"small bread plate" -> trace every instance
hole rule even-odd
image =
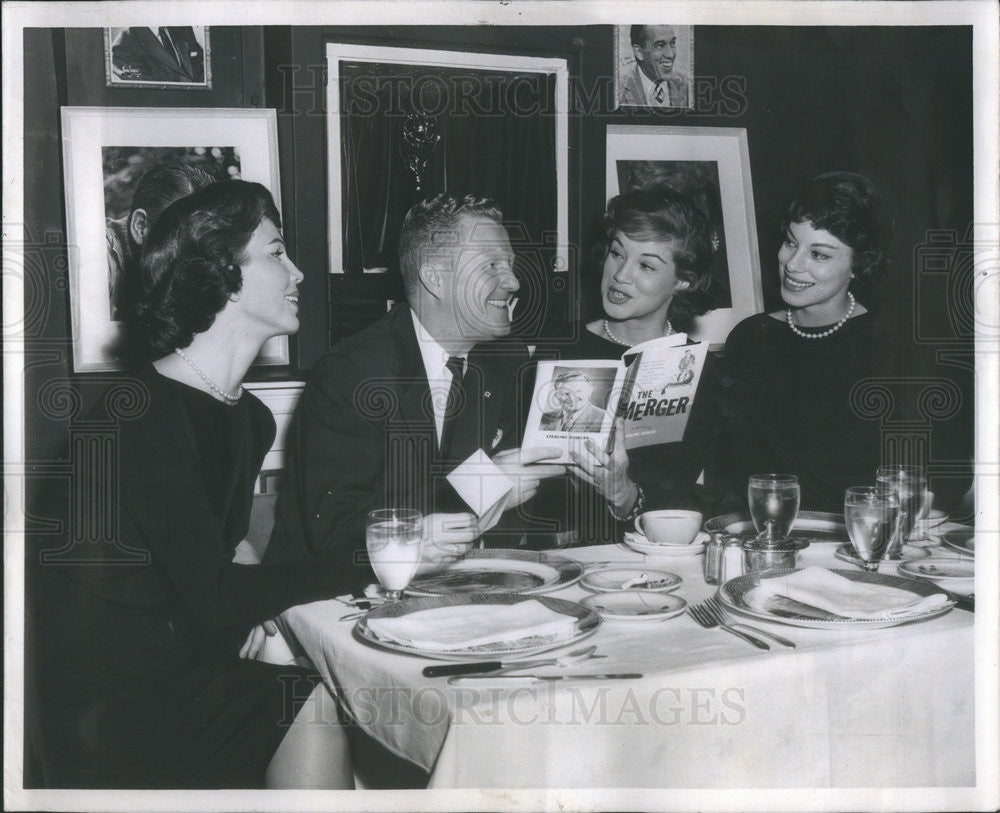
[[[706,534],[700,533],[691,544],[660,544],[652,542],[648,538],[636,531],[629,531],[624,533],[624,542],[626,546],[635,551],[652,557],[674,557],[697,556],[704,553],[706,543],[708,538]]]
[[[527,596],[512,594],[462,594],[458,595],[406,598],[402,601],[384,604],[367,614],[354,625],[353,633],[357,639],[380,648],[430,659],[450,661],[475,661],[528,656],[571,645],[592,635],[602,622],[597,611],[575,602],[543,596]],[[499,607],[505,607],[525,601],[538,601],[550,610],[575,619],[569,635],[530,635],[505,641],[446,650],[427,648],[381,639],[370,627],[372,619],[401,617],[422,611],[448,607],[456,614],[463,613],[463,607],[489,605]]]
[[[843,543],[849,540],[842,514],[801,510],[798,514],[791,532],[792,537],[810,543]],[[705,522],[704,530],[709,533],[720,532],[750,537],[756,536],[757,532],[748,512],[736,512],[715,517]]]
[[[888,618],[858,618],[842,617],[783,598],[760,601],[760,596],[754,594],[762,578],[791,574],[795,570],[775,570],[764,573],[752,573],[732,579],[719,587],[719,599],[727,608],[758,620],[816,629],[879,629],[932,618],[949,611],[955,603],[950,601],[926,611],[898,615]],[[892,587],[914,593],[914,600],[943,592],[936,585],[924,581],[870,572],[837,569],[832,572],[856,582]]]
[[[406,591],[408,595],[419,596],[449,595],[463,593],[514,593],[531,594],[551,592],[574,583],[582,577],[585,565],[563,556],[542,552],[486,549],[470,551],[466,556],[448,565],[441,570],[414,579]]]
[[[967,559],[942,557],[938,556],[919,560],[901,562],[899,566],[899,574],[932,582],[944,589],[963,596],[973,595],[974,591],[974,562]]]
[[[846,543],[839,546],[834,553],[835,558],[840,560],[861,567],[865,566],[863,562],[857,555],[853,547],[850,543]],[[917,560],[929,557],[931,554],[930,550],[925,547],[911,545],[907,544],[902,547],[902,560]]]
[[[974,556],[975,552],[975,543],[974,530],[970,528],[948,530],[941,535],[942,543],[946,547],[968,556]]]
[[[681,577],[673,573],[659,569],[612,565],[585,573],[580,584],[590,590],[600,593],[620,592],[627,590],[639,590],[657,592],[669,592],[678,588],[682,582]]]
[[[582,605],[600,614],[607,622],[654,622],[666,620],[683,613],[687,605],[686,600],[671,594],[642,590],[629,590],[590,596],[581,601]]]

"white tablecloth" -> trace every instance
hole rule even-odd
[[[660,623],[604,623],[590,640],[606,658],[570,667],[574,673],[641,672],[642,680],[519,684],[449,685],[445,678],[425,679],[420,670],[433,661],[377,649],[352,636],[353,622],[337,620],[351,610],[336,600],[290,608],[283,616],[286,625],[357,721],[390,749],[432,772],[430,787],[455,788],[811,788],[961,786],[974,784],[973,614],[955,609],[933,620],[880,630],[817,630],[755,622],[797,642],[794,651],[775,644],[764,652],[719,629],[702,629],[685,614]],[[701,576],[701,556],[653,560],[618,545],[568,550],[565,554],[583,561],[609,560],[654,565],[684,577],[677,594],[693,604],[715,593]],[[799,563],[852,569],[833,557],[834,545],[814,544],[800,555]],[[550,595],[575,601],[589,593],[576,584]],[[895,567],[884,562],[882,572],[895,573]]]

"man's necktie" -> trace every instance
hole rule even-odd
[[[657,83],[654,94],[654,97],[657,104],[663,104],[665,97],[665,90],[661,81]]]
[[[446,362],[446,367],[452,376],[446,407],[440,446],[441,456],[446,458],[450,456],[451,448],[466,396],[463,385],[465,368],[465,359],[459,356],[450,356]]]

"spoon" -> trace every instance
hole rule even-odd
[[[422,674],[427,677],[435,677],[449,675],[465,675],[485,672],[489,672],[491,677],[497,675],[528,668],[553,665],[562,667],[572,665],[593,657],[604,657],[593,655],[597,647],[593,645],[563,655],[559,657],[525,661],[494,661],[440,665],[425,667]]]

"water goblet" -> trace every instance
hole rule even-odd
[[[422,513],[412,509],[379,509],[368,512],[366,526],[366,545],[370,563],[390,602],[399,601],[405,589],[412,579],[419,565],[421,556]]]
[[[790,474],[767,473],[754,475],[749,478],[748,497],[751,517],[759,534],[757,542],[767,545],[776,544],[787,539],[798,514],[800,501],[800,488],[797,476]]]
[[[867,572],[877,572],[882,559],[897,530],[900,504],[895,494],[881,487],[855,486],[845,490],[845,522],[852,546]]]
[[[876,473],[876,486],[883,490],[895,494],[899,502],[899,515],[897,531],[890,543],[887,553],[888,559],[902,559],[902,549],[921,514],[927,485],[925,470],[919,466],[893,465],[895,466],[880,466]]]

